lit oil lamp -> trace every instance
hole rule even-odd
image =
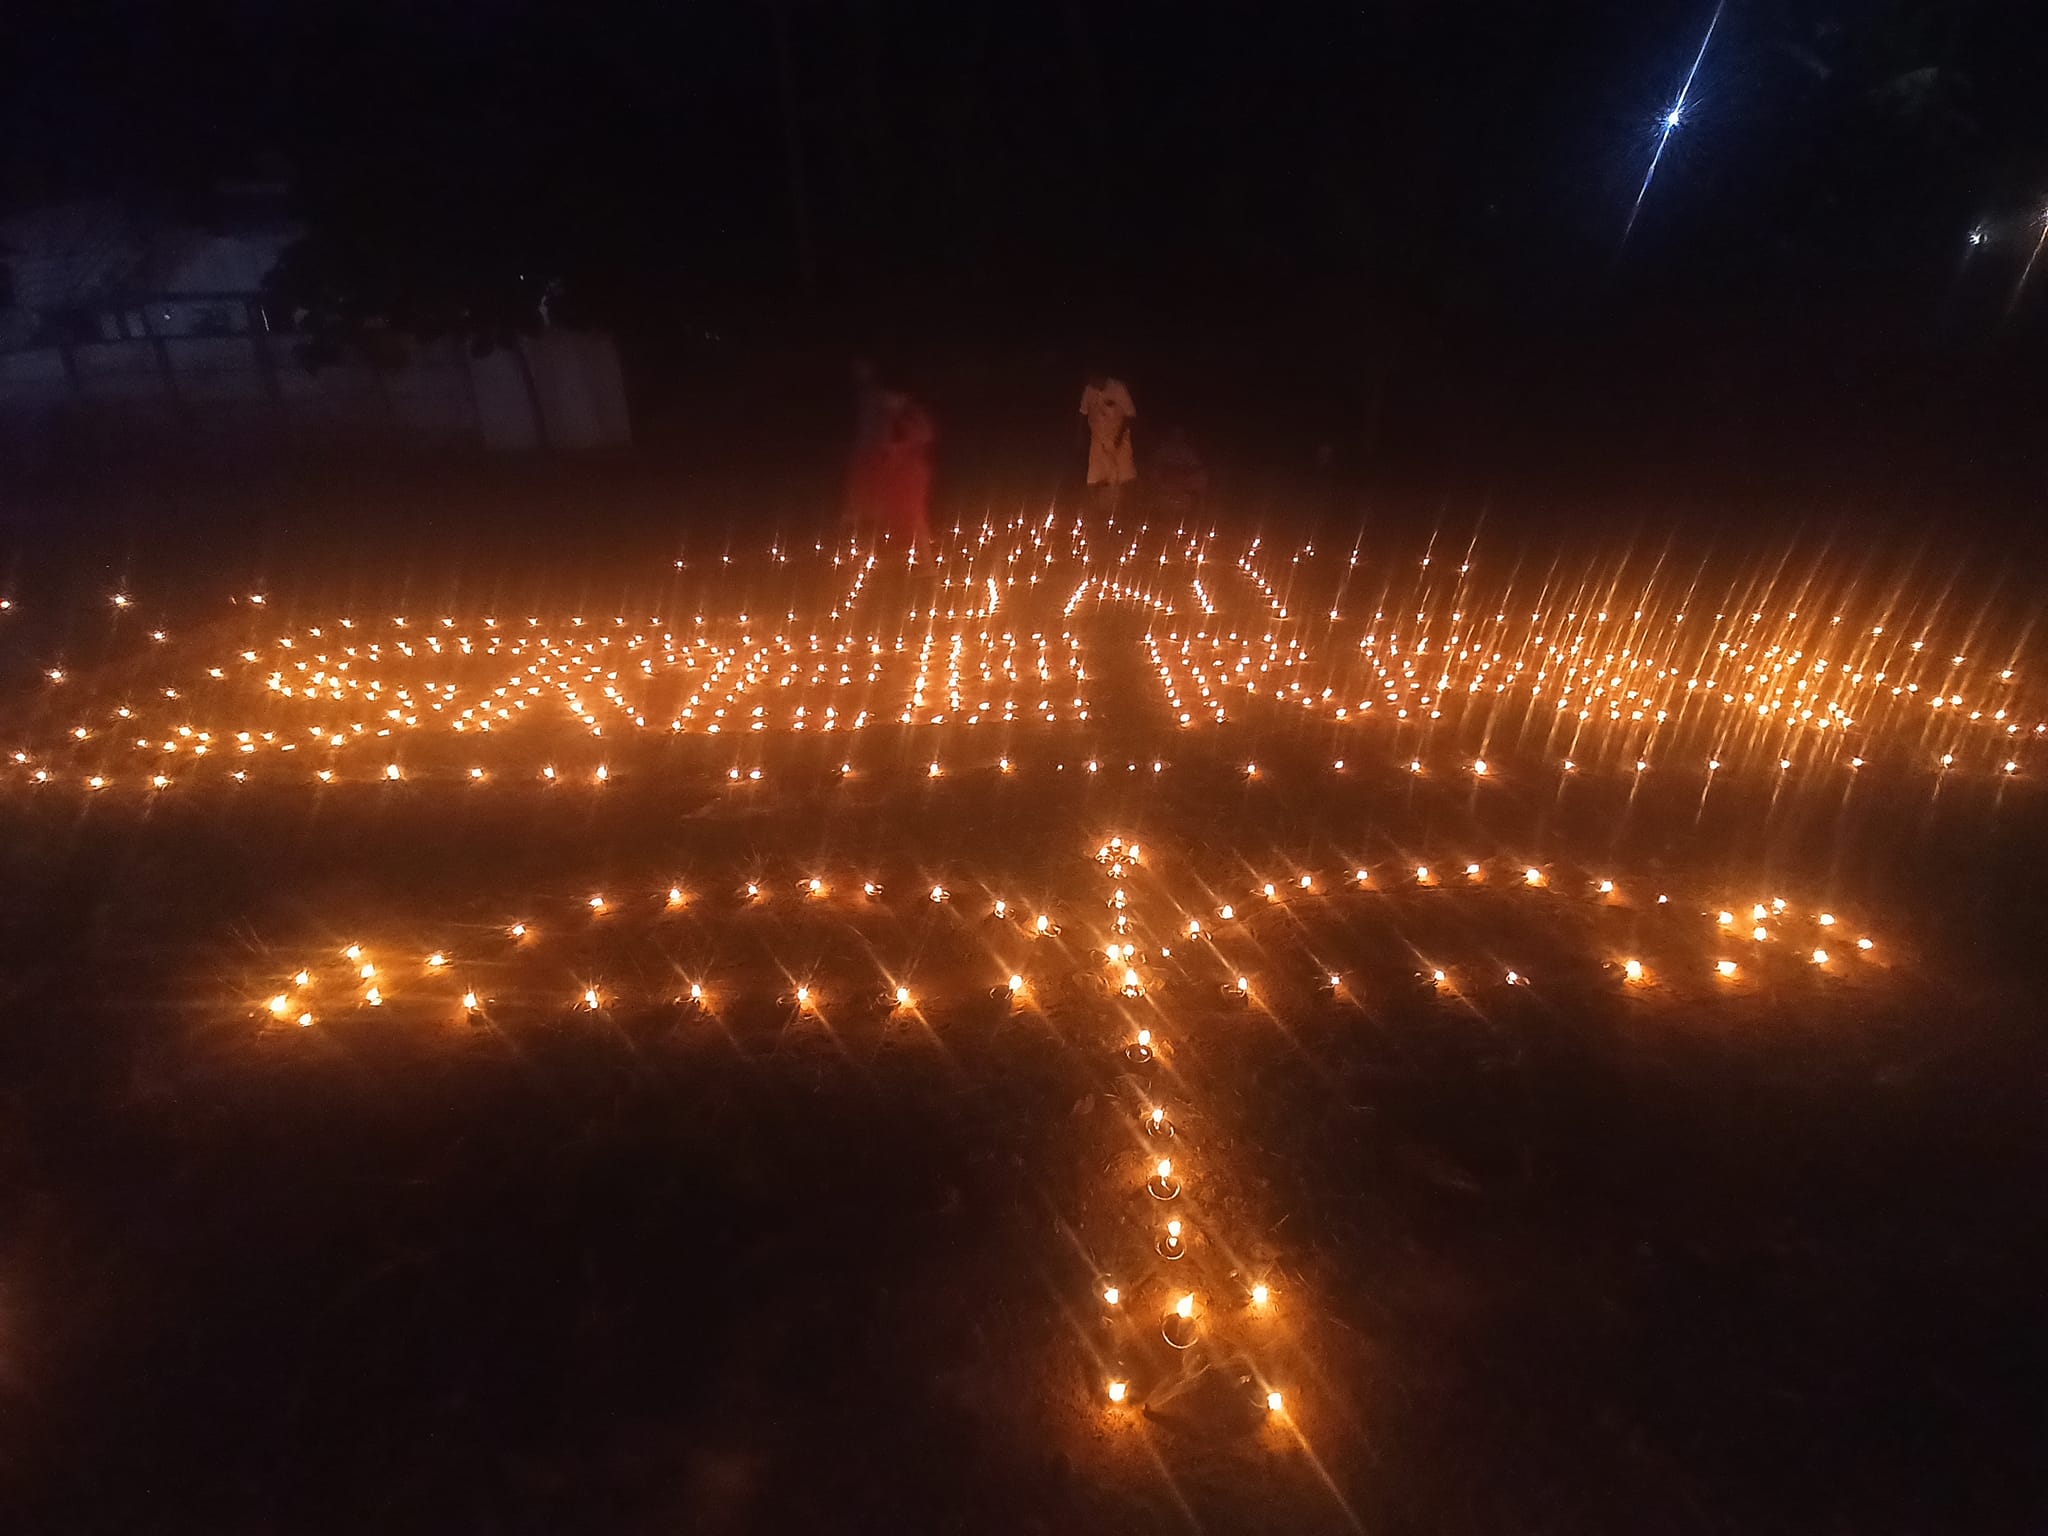
[[[1196,1340],[1198,1333],[1195,1318],[1195,1299],[1192,1293],[1186,1293],[1165,1316],[1161,1331],[1167,1343],[1175,1349],[1186,1349]]]
[[[1158,1253],[1167,1260],[1177,1260],[1185,1255],[1186,1249],[1182,1222],[1177,1218],[1168,1222],[1162,1235],[1155,1246]]]
[[[1156,1165],[1146,1187],[1153,1198],[1163,1201],[1175,1200],[1181,1191],[1181,1183],[1174,1174],[1171,1159],[1161,1159]]]

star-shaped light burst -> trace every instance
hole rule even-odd
[[[1632,229],[1671,135],[1688,119],[1689,97],[1696,76],[1722,12],[1723,0],[1715,8],[1696,56],[1675,99],[1660,117],[1656,146],[1628,218],[1623,237],[1625,242]]]

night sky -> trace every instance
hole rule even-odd
[[[537,0],[361,4],[100,0],[16,29],[4,91],[9,205],[98,188],[193,212],[219,175],[285,169],[332,273],[415,325],[525,301],[543,276],[562,280],[566,310],[621,330],[648,398],[699,363],[704,337],[811,347],[838,388],[849,349],[875,351],[930,387],[952,359],[1029,353],[1063,381],[1095,353],[1205,431],[1429,460],[1481,451],[1646,452],[1672,465],[1756,454],[1782,466],[1852,465],[1876,437],[1934,444],[1933,480],[1987,472],[2037,485],[2045,291],[2014,292],[2048,200],[2048,106],[2037,87],[2043,28],[2025,5],[1922,1],[1727,3],[1632,232],[1628,210],[1714,9],[1707,3],[1275,5],[755,1],[723,6],[588,6]]]

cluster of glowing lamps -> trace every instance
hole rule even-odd
[[[187,645],[149,628],[144,673],[99,681],[53,659],[30,731],[7,755],[30,784],[164,789],[204,767],[245,783],[260,762],[299,763],[306,783],[511,779],[607,784],[622,766],[614,761],[557,762],[556,742],[614,743],[984,726],[1062,728],[1099,718],[1084,641],[1100,629],[1094,610],[1135,605],[1148,616],[1139,658],[1176,724],[1240,722],[1273,731],[1391,724],[1397,735],[1441,723],[1518,736],[1517,760],[1533,755],[1525,721],[1538,720],[1566,773],[1596,759],[1630,768],[1693,766],[1710,777],[1756,765],[1780,773],[1812,764],[1920,763],[1941,774],[1981,761],[2007,776],[2021,771],[2020,743],[2048,735],[2048,722],[2022,706],[2016,642],[1986,661],[1981,621],[1962,643],[1940,604],[1913,606],[1898,592],[1778,593],[1751,579],[1711,593],[1605,576],[1482,584],[1469,559],[1446,577],[1426,560],[1406,576],[1391,568],[1357,619],[1346,617],[1360,561],[1320,574],[1312,543],[1283,558],[1255,537],[1236,561],[1212,558],[1214,536],[1140,527],[1114,554],[1099,554],[1084,520],[1058,531],[1051,518],[991,520],[878,569],[882,548],[813,546],[816,570],[857,573],[820,624],[795,607],[673,616],[338,616],[277,631],[265,593],[239,600],[249,634],[225,641],[214,623]],[[1064,564],[1079,568],[1057,623],[1032,619],[1039,577]],[[134,624],[139,600],[124,590],[109,599],[117,626]],[[757,783],[763,768],[757,752],[726,769],[728,779]],[[546,737],[520,765],[496,743]],[[1500,771],[1484,750],[1460,759],[1475,778]],[[405,762],[399,743],[437,743],[419,764]],[[879,605],[906,591],[908,608],[889,615]],[[465,741],[484,756],[449,762]]]
[[[1094,856],[1112,882],[1111,906],[1115,909],[1118,933],[1126,932],[1129,915],[1125,881],[1143,862],[1141,846],[1115,835]],[[1160,1331],[1163,1342],[1176,1351],[1188,1350],[1200,1337],[1197,1291],[1181,1288],[1161,1314]],[[1151,1201],[1162,1204],[1178,1201],[1185,1185],[1170,1155],[1150,1160],[1142,1190]],[[1183,1218],[1175,1214],[1163,1221],[1153,1248],[1162,1264],[1175,1264],[1188,1254],[1190,1236]],[[1142,974],[1129,963],[1135,953],[1133,945],[1112,938],[1104,953],[1111,967],[1122,965],[1120,994],[1133,1001],[1146,995]],[[1160,1149],[1179,1140],[1179,1133],[1163,1105],[1155,1104],[1138,1120],[1142,1136]],[[1155,1041],[1149,1027],[1139,1027],[1125,1046],[1124,1054],[1134,1064],[1141,1066],[1155,1061]],[[1114,1409],[1132,1404],[1130,1378],[1120,1374],[1107,1378],[1103,1391]],[[1125,1307],[1125,1287],[1112,1279],[1101,1286],[1101,1301],[1112,1323]],[[1269,1284],[1258,1279],[1245,1290],[1249,1306],[1263,1313],[1273,1299]],[[1276,1415],[1284,1411],[1285,1399],[1279,1388],[1264,1383],[1265,1408]],[[1240,976],[1239,991],[1248,992],[1249,982]]]
[[[1726,771],[1907,760],[1944,772],[1979,761],[2016,775],[2022,743],[2048,731],[2021,700],[2018,649],[1948,642],[1957,614],[1851,590],[1819,605],[1750,581],[1711,592],[1601,576],[1482,583],[1471,564],[1387,568],[1367,598],[1357,550],[1339,570],[1307,543],[1282,554],[1254,537],[1234,561],[1187,527],[1116,531],[1047,517],[985,521],[905,552],[881,544],[816,545],[791,580],[824,574],[830,614],[671,611],[675,615],[341,616],[281,627],[270,595],[252,593],[190,641],[148,627],[139,663],[98,675],[51,657],[36,698],[15,711],[11,764],[29,784],[161,789],[206,773],[246,783],[259,763],[286,782],[411,784],[423,792],[493,780],[603,788],[648,761],[637,745],[1021,726],[1069,737],[1105,723],[1093,688],[1109,665],[1131,664],[1170,731],[1228,724],[1268,741],[1378,729],[1409,774],[1462,773],[1491,785],[1543,763]],[[1153,962],[1136,937],[1212,946],[1287,903],[1503,883],[1604,902],[1624,900],[1611,877],[1561,891],[1544,867],[1500,860],[1296,870],[1191,901],[1154,933],[1126,894],[1144,855],[1118,835],[1094,854],[1110,885],[1108,929],[1096,953],[1103,993],[1134,1009],[1153,1004]],[[378,1010],[420,991],[483,1023],[497,1000],[478,982],[478,945],[378,949],[354,941],[264,990],[258,1010],[272,1022],[312,1029],[320,996]],[[1823,910],[1807,914],[1772,896],[1709,911],[1710,985],[1731,982],[1769,945],[1831,975],[1876,947]],[[729,904],[684,889],[584,898],[590,921],[738,909],[773,900],[885,906],[875,875],[824,870],[792,882],[756,875],[733,883]],[[1187,1211],[1186,1139],[1159,1103],[1137,1123],[1147,1154],[1133,1197],[1163,1207],[1147,1261],[1171,1276],[1198,1239]],[[1061,937],[1053,914],[942,880],[904,885],[899,902],[945,906],[1025,940]],[[983,734],[986,747],[876,766],[880,753],[848,754],[839,776],[1011,772],[1028,759]],[[1205,1310],[1196,1290],[1173,1289],[1160,1314],[1164,1342],[1179,1351],[1200,1336]],[[1164,756],[1099,753],[1071,760],[1081,774],[1163,772]],[[1034,970],[1005,962],[986,973],[989,992],[1032,1010]],[[593,978],[548,1002],[596,1014],[628,1000]],[[1608,964],[1629,989],[1670,980],[1669,967],[1623,952]],[[773,762],[764,744],[716,767],[733,784],[759,784]],[[776,995],[800,1014],[826,1006],[816,978],[788,976]],[[1157,1064],[1164,1043],[1141,1023],[1118,1046],[1133,1067]],[[880,974],[875,995],[907,1016],[927,1005],[904,979]],[[534,944],[542,926],[525,917],[501,926],[511,947]],[[116,626],[136,627],[137,598],[122,590],[109,601]],[[707,982],[692,979],[672,1001],[709,1013]],[[1224,996],[1249,1002],[1253,976],[1227,968]],[[1262,1314],[1274,1304],[1267,1280],[1245,1285],[1245,1305]],[[1242,763],[1247,783],[1271,783],[1276,755]],[[1428,985],[1455,991],[1451,968],[1423,960]],[[1132,1291],[1109,1280],[1100,1299],[1120,1316]],[[1424,734],[1445,722],[1465,730],[1463,749]],[[1530,972],[1487,965],[1509,987],[1531,986]],[[1107,1380],[1110,1403],[1132,1404],[1131,1381]],[[1102,639],[1125,609],[1123,651]],[[1362,991],[1333,970],[1329,990]]]

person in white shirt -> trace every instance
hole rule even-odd
[[[1093,502],[1114,511],[1120,501],[1124,486],[1136,478],[1130,425],[1137,412],[1125,383],[1098,372],[1089,378],[1080,400],[1080,414],[1087,419],[1090,436],[1087,482]]]

